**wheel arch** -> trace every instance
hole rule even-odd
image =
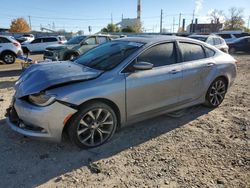
[[[17,56],[18,55],[14,52],[10,50],[5,50],[1,52],[0,57],[2,58],[5,53],[10,53],[14,55],[16,58]]]
[[[85,105],[86,105],[97,102],[101,102],[111,107],[114,111],[117,117],[118,124],[117,127],[120,128],[121,126],[121,113],[119,107],[112,101],[108,99],[104,98],[93,98],[95,99],[91,99],[84,102],[79,105],[78,104],[78,109]],[[62,134],[63,133],[64,135],[67,131],[67,127],[69,126],[70,119],[75,115],[72,115],[72,116],[67,122],[64,126]],[[76,114],[78,112],[77,110]]]

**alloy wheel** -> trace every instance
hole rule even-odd
[[[209,101],[213,106],[217,106],[221,104],[224,99],[226,92],[226,85],[224,81],[222,80],[218,80],[216,81],[215,81],[211,87],[209,94]]]
[[[7,63],[11,63],[15,60],[14,59],[13,55],[9,54],[8,54],[4,56],[4,61]]]
[[[105,142],[110,136],[113,132],[114,124],[114,120],[112,114],[107,110],[103,108],[95,108],[85,113],[79,123],[77,130],[77,135],[81,143],[87,146],[93,147],[101,144]]]

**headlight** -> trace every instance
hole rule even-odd
[[[55,101],[56,97],[55,95],[47,95],[44,93],[38,93],[40,94],[35,94],[29,95],[28,99],[29,99],[30,102],[38,106],[47,106],[51,104]]]

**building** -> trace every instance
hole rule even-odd
[[[9,30],[10,29],[4,28],[0,28],[0,32],[8,32]]]
[[[207,34],[211,33],[218,32],[223,28],[223,24],[221,23],[204,23],[202,24],[191,24],[187,26],[187,32],[201,34]]]
[[[141,22],[141,0],[138,0],[137,3],[137,18],[122,18],[121,22],[117,23],[116,25],[122,29],[129,27],[133,27],[138,26]]]

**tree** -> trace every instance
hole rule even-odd
[[[224,24],[224,29],[227,30],[242,30],[244,27],[245,21],[244,23],[243,16],[243,9],[234,7],[233,7],[229,9],[229,15],[226,19],[225,23]]]
[[[118,27],[117,26],[117,25],[111,23],[107,25],[107,27],[102,29],[101,31],[104,32],[120,32],[120,28]]]
[[[135,32],[135,31],[131,26],[127,26],[127,27],[122,29],[122,32],[127,32],[127,33],[131,32]]]
[[[142,26],[141,22],[137,21],[133,26],[127,26],[127,27],[122,29],[122,32],[132,32],[137,33],[142,32]]]
[[[224,19],[224,14],[222,10],[219,10],[215,9],[207,16],[209,16],[213,24],[214,23],[219,23],[220,22],[223,17]]]
[[[10,32],[29,32],[30,30],[30,28],[27,22],[24,18],[18,18],[13,20],[12,20],[10,28]]]

